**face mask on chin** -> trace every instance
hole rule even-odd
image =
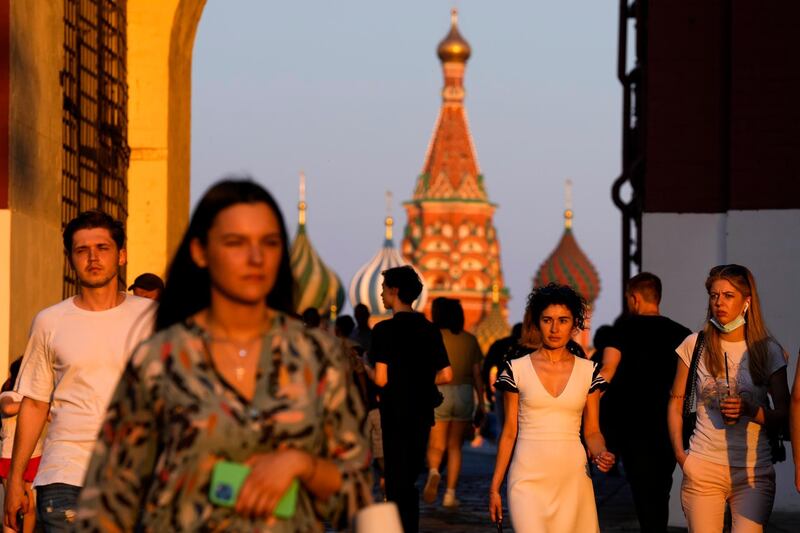
[[[748,308],[746,303],[741,313],[734,319],[730,322],[724,325],[720,323],[717,319],[713,317],[709,319],[709,322],[717,328],[721,332],[726,333],[730,333],[736,330],[746,324],[744,316]]]

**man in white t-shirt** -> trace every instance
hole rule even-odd
[[[125,238],[122,224],[103,212],[87,211],[74,218],[64,230],[64,249],[81,285],[79,294],[41,311],[34,319],[15,390],[24,397],[19,412],[5,503],[5,525],[16,529],[17,513],[28,508],[22,476],[49,414],[51,419],[36,480],[38,521],[46,532],[70,531],[78,496],[107,406],[133,348],[151,333],[154,307],[153,301],[119,291],[118,270],[126,263]]]

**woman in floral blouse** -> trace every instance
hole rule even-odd
[[[171,266],[156,320],[156,333],[136,350],[111,401],[81,494],[77,525],[79,530],[109,531],[231,531],[293,532],[322,531],[323,520],[342,528],[359,508],[371,502],[367,447],[361,429],[363,410],[355,390],[348,387],[347,364],[336,340],[318,330],[309,330],[287,314],[292,307],[292,284],[285,226],[278,206],[266,190],[250,181],[222,181],[210,189],[200,201]],[[246,464],[251,467],[234,507],[217,506],[208,499],[213,465],[222,460]],[[281,520],[271,514],[294,479],[300,482],[295,516]]]

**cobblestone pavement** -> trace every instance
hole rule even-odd
[[[494,452],[490,449],[473,450],[465,447],[463,465],[457,497],[462,504],[456,509],[446,509],[439,506],[423,504],[421,510],[420,531],[426,533],[474,533],[494,531],[488,518],[487,495],[494,466]],[[616,477],[599,474],[594,479],[601,530],[605,532],[637,532],[638,528],[629,488],[623,477]],[[770,533],[796,533],[800,531],[800,514],[782,515],[775,514],[766,531]],[[671,528],[670,533],[686,532],[684,528]],[[444,475],[440,489],[439,505],[444,489]],[[504,526],[504,532],[512,531],[511,524]],[[420,491],[424,479],[420,476]]]

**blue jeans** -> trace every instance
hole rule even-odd
[[[36,487],[37,499],[37,522],[43,529],[45,533],[54,533],[71,532],[75,530],[74,522],[76,517],[77,503],[81,487],[62,483],[55,483]]]

